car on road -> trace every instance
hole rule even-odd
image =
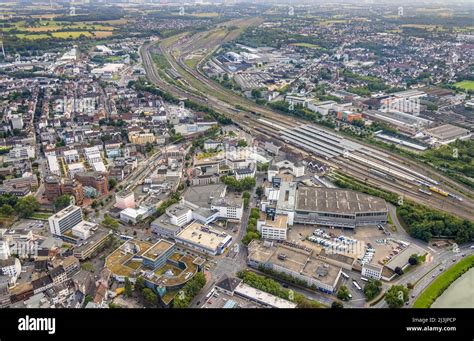
[[[197,307],[201,302],[202,301],[198,301],[196,304]]]
[[[432,278],[435,278],[437,276],[434,274],[433,273]]]
[[[289,287],[288,284],[285,283],[281,285],[285,288],[288,288]]]
[[[411,298],[415,298],[415,295],[413,294],[412,293]]]

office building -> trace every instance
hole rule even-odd
[[[52,216],[48,218],[49,225],[51,234],[55,236],[61,237],[64,233],[70,230],[77,225],[82,222],[82,209],[77,206],[70,205]]]

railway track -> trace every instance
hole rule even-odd
[[[140,50],[147,72],[151,74],[152,81],[161,88],[175,95],[186,97],[199,104],[210,106],[220,113],[230,118],[238,125],[248,132],[261,136],[269,136],[285,143],[280,134],[283,129],[290,129],[308,123],[276,113],[271,110],[258,106],[237,94],[229,93],[229,89],[224,89],[220,85],[209,79],[200,72],[199,67],[195,70],[187,66],[184,62],[184,58],[194,50],[188,46],[192,43],[192,39],[180,39],[175,45],[162,49],[164,55],[172,66],[188,83],[193,90],[192,92],[168,84],[158,76],[148,51],[149,45]],[[458,204],[455,208],[451,209],[452,205],[447,202],[440,202],[419,192],[417,186],[415,191],[412,184],[399,185],[386,181],[372,179],[372,184],[399,194],[404,194],[419,202],[426,202],[430,206],[457,214],[469,219],[473,219],[472,203],[466,205],[467,201]],[[386,154],[391,161],[410,167],[411,162],[384,151],[377,152]],[[360,180],[367,178],[368,170],[345,169]],[[308,157],[315,158],[313,154],[307,152],[303,148],[292,146],[292,149]],[[341,166],[333,161],[320,159],[320,162],[337,169]],[[359,143],[367,149],[372,150],[372,147],[358,141],[353,142]],[[225,40],[226,35],[216,43],[216,48]],[[192,84],[199,84],[199,88],[203,89],[207,94],[197,88]],[[236,104],[246,110],[236,110]],[[195,90],[203,95],[194,94]],[[172,51],[178,51],[176,56]],[[179,52],[185,50],[185,55]],[[206,58],[206,55],[196,65]],[[329,132],[335,133],[326,129],[320,128]],[[275,125],[281,126],[278,130]],[[445,206],[450,206],[448,211]],[[378,162],[381,160],[373,160]]]

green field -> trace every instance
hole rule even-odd
[[[51,215],[52,217],[52,213],[46,213],[36,212],[29,218],[41,220],[47,220]]]
[[[77,22],[73,23],[64,21],[57,21],[53,19],[49,20],[43,20],[35,22],[34,24],[28,23],[24,20],[12,23],[12,25],[0,29],[8,36],[9,34],[14,35],[18,38],[29,40],[35,40],[52,38],[69,39],[77,39],[82,35],[88,37],[103,38],[111,36],[116,28],[116,26],[124,24],[123,22],[110,22],[104,21],[91,23],[89,22]],[[15,30],[14,33],[10,31]]]
[[[424,290],[415,302],[413,308],[429,308],[435,301],[449,286],[451,284],[469,269],[474,266],[474,254],[463,259],[443,273],[429,286]]]
[[[465,81],[458,82],[453,85],[456,87],[465,90],[474,90],[474,81],[468,80],[463,80]]]
[[[189,67],[189,68],[194,69],[199,61],[201,59],[198,57],[193,57],[195,58],[185,59],[184,63]]]
[[[314,44],[308,43],[295,43],[290,45],[295,46],[308,48],[315,49],[319,48],[319,46]]]

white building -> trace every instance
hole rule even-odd
[[[211,204],[211,210],[216,210],[218,213],[218,218],[224,219],[239,220],[242,218],[243,212],[243,201],[233,201],[223,198],[216,200]]]
[[[84,155],[89,164],[91,165],[94,163],[98,162],[102,162],[102,158],[99,150],[98,147],[94,146],[95,147],[84,148]]]
[[[12,129],[19,129],[19,130],[23,129],[23,124],[24,124],[22,116],[22,114],[13,114],[12,116],[11,114],[10,121],[11,121]]]
[[[376,280],[380,280],[382,276],[382,273],[383,267],[375,264],[364,264],[362,267],[362,271],[361,273],[363,277],[371,278]]]
[[[121,211],[120,214],[120,220],[126,223],[132,222],[130,223],[135,224],[148,217],[154,212],[147,207],[141,206],[138,208],[127,208]]]
[[[9,157],[13,159],[25,159],[34,158],[35,156],[35,147],[31,146],[14,146],[9,152]]]
[[[94,230],[97,226],[97,225],[91,222],[85,221],[81,221],[79,224],[75,225],[72,229],[72,234],[77,237],[84,240],[89,238],[91,234],[91,230]]]
[[[75,163],[79,162],[79,155],[77,151],[78,150],[68,150],[63,152],[64,159],[67,164]]]
[[[295,177],[299,177],[304,176],[305,172],[305,168],[304,165],[295,163],[287,160],[285,160],[279,162],[275,164],[278,169],[280,170],[285,169],[291,171],[291,172]]]
[[[106,172],[106,168],[103,162],[101,161],[97,162],[95,162],[91,164],[92,168],[97,172]]]
[[[286,240],[287,238],[288,220],[288,216],[284,215],[276,215],[274,219],[268,219],[264,218],[257,221],[257,230],[261,235],[263,239]]]
[[[77,225],[82,222],[82,211],[81,207],[70,205],[52,216],[48,218],[49,225],[51,234],[55,236],[62,236],[66,232],[70,230]]]
[[[21,272],[21,264],[18,258],[12,257],[10,257],[4,260],[0,260],[0,274],[6,276],[10,278],[10,285],[14,285],[15,284],[17,279]]]
[[[11,255],[10,247],[9,246],[9,242],[6,240],[0,240],[0,260],[4,260],[8,259]]]
[[[60,170],[58,161],[56,155],[53,153],[47,155],[47,158],[49,170],[52,174],[59,176],[61,176],[61,172]]]
[[[237,180],[241,180],[247,178],[255,178],[256,172],[256,168],[254,164],[251,165],[251,166],[247,168],[243,168],[237,169],[235,171],[235,176]]]
[[[181,204],[176,204],[171,206],[166,210],[166,214],[169,216],[171,224],[181,227],[190,222],[193,220],[193,212],[191,208],[185,205]]]
[[[69,177],[74,179],[74,175],[78,173],[84,172],[85,169],[82,163],[72,163],[67,166],[68,168]]]
[[[325,116],[329,114],[330,110],[334,109],[334,106],[338,103],[334,101],[324,101],[320,102],[315,100],[310,100],[309,102],[308,100],[307,108],[313,112],[317,112],[322,115]]]

